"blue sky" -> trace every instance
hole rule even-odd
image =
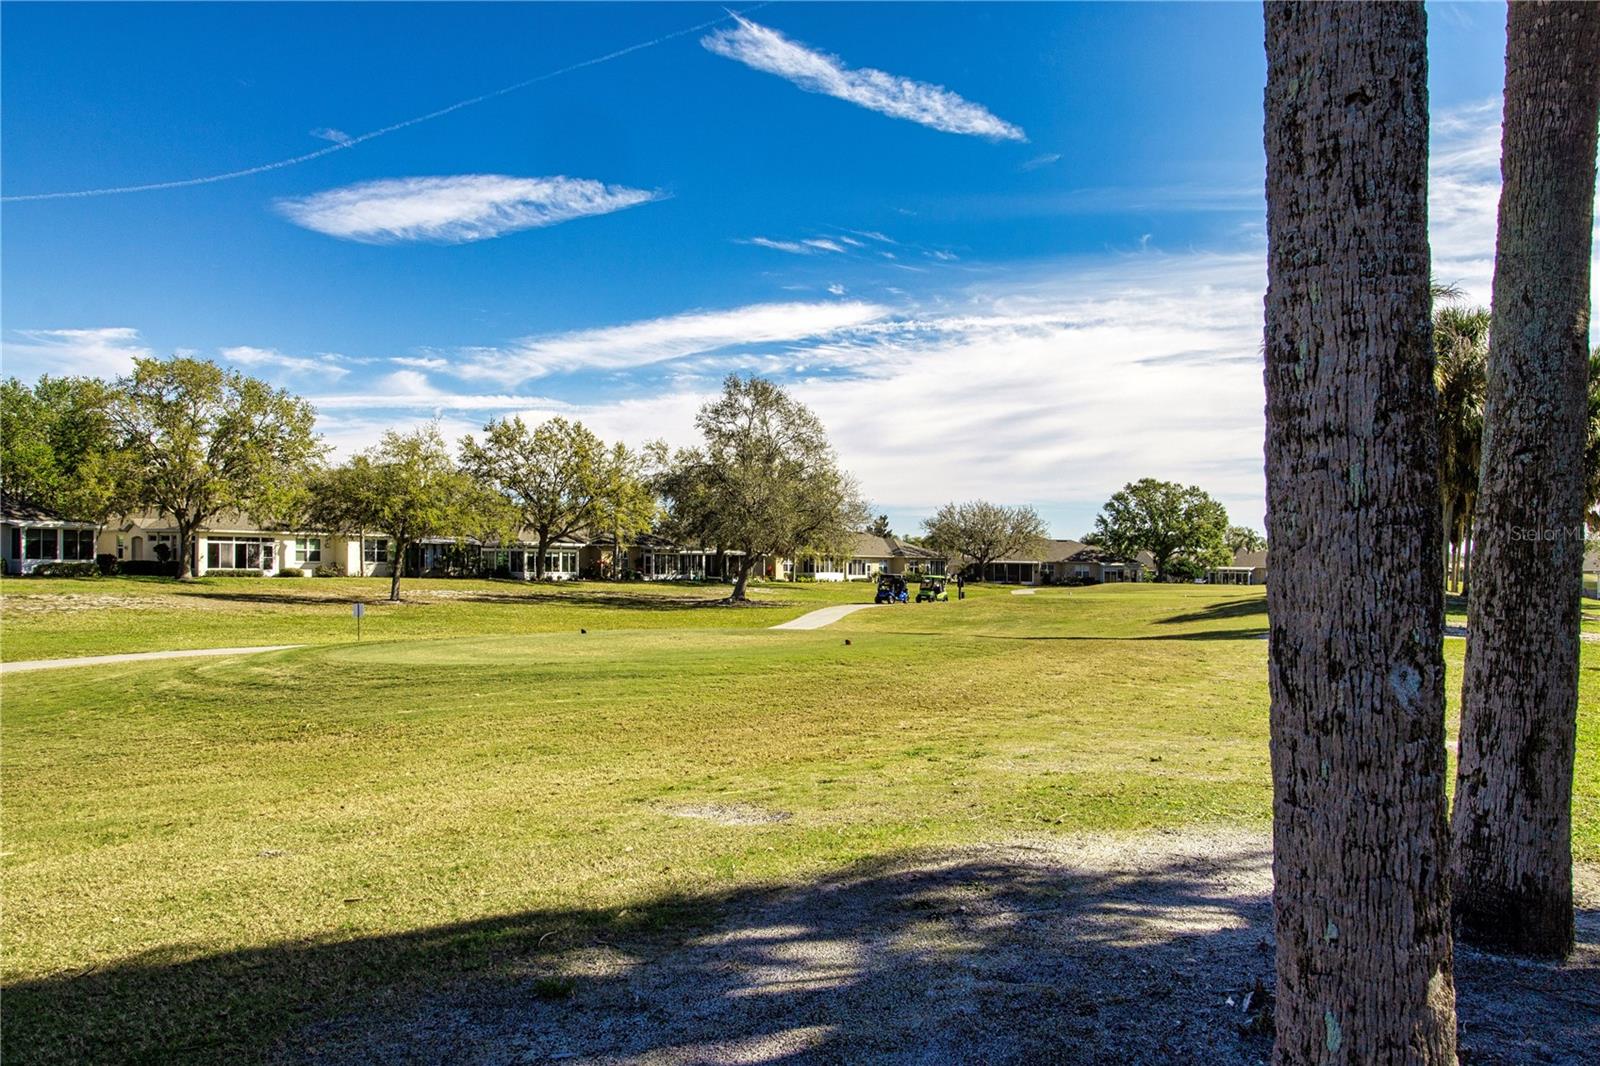
[[[1223,499],[1238,522],[1261,524],[1260,296],[1264,285],[1261,12],[1258,5],[765,5],[734,18],[720,5],[4,5],[0,295],[5,373],[120,373],[135,354],[191,352],[231,363],[313,399],[329,440],[344,452],[434,417],[453,435],[505,414],[577,416],[610,438],[691,440],[693,412],[729,370],[764,372],[788,383],[826,420],[845,463],[904,532],[940,501],[978,496],[1037,505],[1060,536],[1081,535],[1110,491],[1145,474],[1198,483]],[[1486,301],[1493,240],[1504,8],[1430,4],[1435,272]],[[324,155],[242,176],[155,189],[135,188],[243,172],[324,150]]]

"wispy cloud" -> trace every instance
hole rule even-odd
[[[447,368],[450,364],[447,359],[440,357],[391,357],[390,362],[403,367],[420,370],[438,370]]]
[[[155,353],[143,343],[138,330],[130,327],[107,327],[103,328],[35,329],[14,330],[2,347],[7,372],[18,376],[42,374],[64,375],[117,376],[130,372],[134,358],[149,358]]]
[[[610,439],[693,441],[693,414],[729,369],[751,370],[784,381],[823,418],[845,464],[883,505],[912,508],[973,496],[1018,500],[1087,515],[1123,483],[1146,475],[1201,484],[1224,500],[1236,521],[1258,523],[1262,504],[1262,401],[1258,350],[1265,258],[1255,248],[1233,255],[1138,253],[1092,263],[1061,263],[955,294],[926,310],[860,306],[843,319],[823,319],[817,305],[800,304],[701,312],[526,342],[522,349],[484,355],[486,370],[520,359],[616,369],[616,383],[591,399],[557,408],[548,399],[504,408],[535,418],[564,412]],[[422,377],[396,376],[365,399],[368,408],[405,401],[424,411],[479,411],[517,398],[463,388],[459,396]],[[915,404],[884,404],[884,396],[916,396]],[[960,456],[960,462],[929,463],[929,456]]]
[[[360,389],[314,397],[311,402],[320,410],[409,410],[448,411],[483,411],[537,408],[565,408],[564,404],[538,396],[503,394],[475,394],[447,391],[436,386],[426,373],[412,369],[404,369],[382,376]]]
[[[1034,157],[1019,165],[1018,170],[1026,172],[1035,170],[1058,163],[1062,158],[1062,153],[1046,153]]]
[[[348,145],[352,142],[351,136],[343,131],[335,128],[324,127],[311,130],[310,135],[316,138],[328,141],[341,146]]]
[[[250,346],[234,346],[219,349],[219,355],[226,361],[236,365],[256,369],[276,369],[296,375],[317,374],[338,379],[350,373],[347,367],[340,365],[341,357],[331,353],[322,353],[316,356],[298,356],[285,354],[275,349]]]
[[[525,339],[505,348],[469,349],[455,371],[460,377],[515,382],[551,374],[586,369],[615,370],[643,366],[742,346],[794,342],[825,337],[869,323],[888,314],[887,308],[859,301],[829,303],[768,303],[723,310],[691,312],[628,324]]]
[[[815,237],[797,240],[776,239],[758,236],[741,240],[736,242],[797,255],[812,255],[822,253],[844,253],[846,249],[842,241],[859,247],[860,243],[846,238]]]
[[[735,15],[737,26],[703,37],[702,45],[714,53],[789,80],[805,91],[831,96],[892,117],[909,120],[945,132],[978,136],[994,140],[1027,141],[1023,130],[945,88],[869,68],[850,68],[838,57],[808,48],[776,31]]]
[[[299,226],[342,239],[375,244],[415,241],[457,243],[482,240],[525,229],[548,226],[588,216],[606,214],[662,198],[658,192],[565,177],[515,177],[489,174],[384,179],[337,188],[302,198],[279,199],[277,210]]]

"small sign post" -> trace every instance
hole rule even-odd
[[[356,623],[356,634],[358,642],[361,640],[361,626],[365,611],[365,604],[358,602],[352,605],[352,613]]]

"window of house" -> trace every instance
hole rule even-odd
[[[85,529],[70,529],[62,531],[63,559],[77,561],[93,560],[95,553],[95,534],[93,530]]]
[[[295,553],[302,564],[320,564],[322,560],[322,538],[297,538],[295,542]]]
[[[206,565],[208,569],[240,569],[269,570],[274,569],[276,541],[271,538],[249,537],[212,537],[207,539],[206,552]]]
[[[28,560],[54,560],[58,558],[58,531],[54,529],[27,529],[24,535],[24,558]]]
[[[390,562],[390,540],[382,538],[377,539],[363,538],[363,559],[369,564]]]
[[[125,559],[126,545],[125,539],[121,534],[116,537],[116,555],[118,559]]]
[[[574,573],[577,569],[577,552],[573,550],[547,551],[545,567],[547,573]]]

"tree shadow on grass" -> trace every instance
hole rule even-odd
[[[1251,597],[1241,599],[1220,601],[1200,609],[1163,618],[1157,624],[1163,625],[1198,624],[1221,621],[1228,621],[1259,617],[1262,621],[1264,633],[1267,610],[1266,597]]]
[[[544,910],[355,940],[284,944],[192,958],[137,957],[104,969],[12,984],[5,989],[7,1062],[271,1061],[292,1062],[1009,1062],[1232,1063],[1264,1061],[1269,1053],[1256,985],[1271,986],[1269,855],[1259,835],[1157,834],[1009,844],[866,861],[792,886],[671,895],[622,911]],[[1531,966],[1482,957],[1462,966],[1464,1032],[1478,1062],[1530,1061],[1536,1043],[1560,1062],[1594,1045],[1596,1022],[1569,1001],[1600,994],[1593,914],[1580,927],[1586,955],[1565,967]],[[1532,989],[1510,1003],[1502,991],[1517,981]]]

